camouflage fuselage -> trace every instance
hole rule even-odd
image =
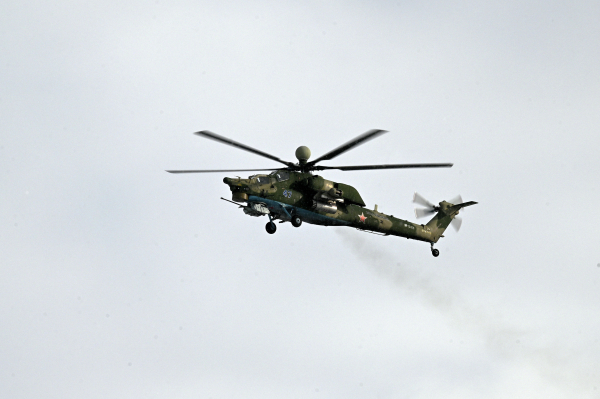
[[[367,208],[357,190],[351,186],[326,180],[317,175],[284,170],[280,170],[267,175],[255,175],[247,179],[235,178],[225,178],[224,182],[230,186],[234,201],[247,203],[244,211],[253,216],[264,215],[251,207],[258,203],[269,209],[270,218],[289,221],[293,215],[299,216],[304,222],[328,226],[347,226],[383,234],[397,236],[429,242],[437,242],[442,233],[451,221],[451,217],[445,216],[432,219],[427,225],[417,224]]]

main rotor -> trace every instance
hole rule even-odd
[[[297,148],[295,153],[298,163],[289,162],[272,155],[206,130],[193,133],[196,135],[203,137],[250,152],[263,157],[282,163],[285,167],[262,169],[195,170],[166,170],[170,173],[199,173],[222,172],[261,171],[288,170],[308,173],[315,171],[335,169],[345,171],[361,170],[384,169],[419,168],[452,167],[452,163],[387,164],[371,165],[335,166],[327,166],[315,165],[319,162],[332,159],[387,132],[388,131],[377,129],[372,129],[362,134],[342,145],[330,151],[314,160],[310,161],[311,152],[309,148],[305,146],[301,146]]]

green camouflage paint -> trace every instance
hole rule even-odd
[[[438,213],[426,224],[418,224],[366,208],[365,204],[357,190],[352,186],[327,180],[318,175],[284,170],[279,170],[267,175],[254,175],[246,179],[236,178],[225,178],[224,182],[229,185],[232,192],[234,201],[242,194],[264,198],[300,208],[335,219],[341,220],[358,229],[423,241],[427,242],[436,243],[461,208],[475,204],[475,201],[456,205],[441,201]],[[327,212],[315,207],[315,203],[335,204],[335,212]]]

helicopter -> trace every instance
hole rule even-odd
[[[310,161],[311,151],[306,145],[298,147],[295,153],[298,163],[293,163],[206,130],[193,133],[199,136],[241,149],[283,164],[283,167],[263,169],[185,170],[166,170],[171,173],[271,172],[252,175],[245,179],[225,177],[222,181],[228,185],[232,193],[232,200],[222,199],[240,206],[245,214],[254,217],[267,216],[269,220],[265,227],[268,234],[275,234],[277,227],[274,221],[289,222],[295,227],[300,227],[303,222],[324,226],[345,226],[376,234],[397,236],[430,243],[431,251],[434,257],[439,256],[439,250],[434,247],[450,223],[458,231],[462,222],[457,216],[462,208],[476,204],[474,201],[463,202],[460,196],[448,201],[442,201],[436,206],[415,192],[412,201],[426,208],[414,209],[417,218],[435,215],[425,224],[418,224],[379,212],[376,204],[373,209],[367,209],[365,203],[357,190],[351,185],[330,181],[312,172],[330,170],[352,171],[363,170],[418,168],[438,168],[453,167],[452,163],[386,164],[374,165],[334,166],[316,165],[320,162],[330,160],[387,132],[386,130],[372,129],[317,158]]]

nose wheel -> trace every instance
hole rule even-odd
[[[431,243],[431,250],[432,254],[434,257],[438,257],[439,255],[439,250],[434,248],[433,247],[433,243]]]

